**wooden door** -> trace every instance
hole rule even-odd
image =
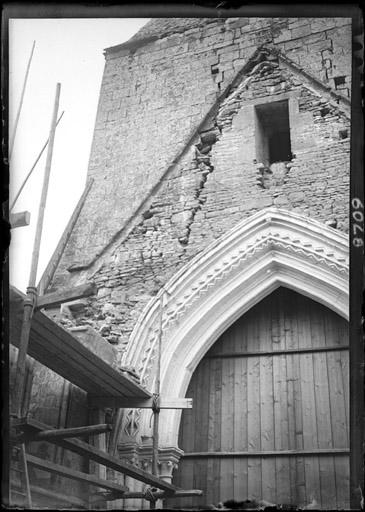
[[[195,488],[204,490],[205,496],[170,502],[169,506],[184,507],[214,504],[228,500],[264,499],[272,503],[301,505],[310,504],[314,498],[319,507],[331,509],[349,507],[349,428],[348,325],[346,321],[324,306],[285,288],[279,288],[235,322],[217,341],[202,360],[193,375],[186,396],[194,399],[193,409],[183,411],[180,429],[179,445],[185,452],[174,477],[174,483],[186,489]]]

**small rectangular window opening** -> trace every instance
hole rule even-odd
[[[256,120],[256,160],[266,166],[270,166],[272,163],[281,162],[287,162],[292,159],[290,133],[288,101],[284,100],[255,106]]]
[[[346,77],[344,76],[337,76],[335,77],[334,78],[334,82],[336,90],[340,85],[341,85],[345,84],[346,80]]]

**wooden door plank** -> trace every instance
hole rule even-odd
[[[327,359],[326,354],[315,354],[313,357],[313,371],[315,395],[315,401],[316,407],[315,411],[317,423],[318,443],[319,448],[333,447],[332,435],[331,416],[331,411],[329,395],[328,377],[327,370]]]
[[[334,446],[348,446],[349,439],[348,432],[348,425],[349,421],[348,414],[348,409],[349,399],[348,395],[349,381],[348,367],[345,366],[340,362],[348,360],[348,352],[344,351],[338,354],[330,351],[327,355],[328,377],[329,383],[331,415],[332,421],[333,440]],[[327,346],[347,346],[349,337],[348,324],[344,319],[327,310],[324,317],[326,342]]]
[[[218,361],[214,359],[206,359],[209,363],[209,375],[210,373],[208,396],[208,418],[207,441],[207,447],[208,451],[214,451],[215,426],[215,409],[216,405],[215,400],[215,372]],[[207,462],[206,495],[206,504],[214,504],[214,461],[210,458]]]
[[[343,358],[337,353],[327,353],[328,375],[328,384],[332,423],[333,441],[333,446],[338,447],[345,447],[349,446],[348,426],[348,420],[346,406],[346,402],[348,402],[348,398],[344,389],[344,380],[342,374],[342,362]]]
[[[313,381],[313,358],[312,354],[303,354],[299,356],[300,365],[301,385],[302,415],[303,427],[303,449],[309,449],[318,448],[318,440],[315,410],[315,393]],[[321,507],[319,466],[318,457],[312,457],[306,457],[304,461],[306,484],[306,498],[310,503],[314,497]],[[298,319],[298,327],[300,330],[299,339],[299,343],[301,347],[312,346],[310,331],[310,318],[308,308],[308,304],[303,301],[304,305],[302,313]]]
[[[234,398],[234,422],[233,426],[234,432],[234,450],[247,450],[247,359],[236,359],[234,362],[234,388],[233,392]]]
[[[348,414],[348,407],[349,399],[348,394],[344,388],[344,383],[348,381],[348,373],[345,372],[346,376],[343,375],[343,368],[342,361],[348,358],[348,354],[342,353],[327,353],[327,359],[328,369],[329,391],[331,407],[331,414],[333,438],[334,447],[345,447],[349,446]],[[338,508],[349,508],[349,459],[345,459],[337,456],[334,460],[334,467],[335,493]]]
[[[220,450],[221,444],[221,427],[222,429],[220,414],[221,414],[222,394],[222,360],[210,360],[211,378],[210,376],[209,410],[209,434],[208,445],[212,451]],[[209,503],[218,503],[220,499],[220,460],[208,460],[207,470],[208,474],[207,483],[213,487],[209,490]]]
[[[319,457],[320,484],[321,492],[321,501],[327,509],[334,510],[338,508],[336,496],[336,481],[335,476],[334,457],[330,456]]]
[[[234,450],[247,450],[247,359],[234,359]],[[248,481],[247,460],[237,458],[233,458],[233,499],[240,501],[246,500],[248,496]],[[235,345],[235,351],[241,351],[245,349],[247,345],[247,323],[244,322],[245,316],[239,320],[236,330]]]
[[[260,380],[261,408],[260,412],[261,422],[261,450],[275,450],[275,436],[274,413],[274,399],[272,382],[273,380],[273,365],[272,358],[268,357],[260,358]],[[276,503],[276,493],[275,464],[275,459],[271,458],[262,458],[262,498],[272,503]]]
[[[258,357],[247,358],[247,395],[248,399],[247,414],[248,451],[261,450],[260,412],[260,362]],[[252,458],[248,458],[247,462],[248,466],[248,498],[260,498],[262,490],[261,485],[262,480],[261,467],[261,460]],[[258,344],[258,326],[255,318],[248,325],[248,350],[257,350]]]
[[[297,448],[297,436],[296,432],[297,427],[296,422],[295,399],[294,383],[298,376],[294,373],[294,356],[290,355],[287,358],[287,382],[288,404],[288,449],[292,450]],[[297,505],[305,503],[305,492],[304,471],[300,471],[303,464],[298,463],[298,457],[289,459],[290,489],[290,503],[297,504]]]
[[[316,408],[315,412],[317,417],[318,443],[319,448],[324,448],[333,447],[332,432],[331,410],[329,396],[326,354],[313,354],[314,372],[314,377]],[[320,482],[322,503],[327,507],[332,508],[337,508],[335,481],[335,470],[333,457],[324,457],[319,459]],[[320,328],[321,324],[312,322],[312,339],[316,339],[316,331]]]
[[[335,469],[335,475],[336,491],[337,507],[340,509],[350,509],[350,480],[349,457],[334,457]]]
[[[205,503],[205,498],[207,470],[207,460],[201,460],[195,461],[193,469],[194,478],[193,479],[193,489],[197,486],[204,491],[204,498],[197,496],[192,496],[192,501],[193,507],[199,507],[199,505]]]
[[[350,439],[350,430],[349,426],[350,420],[350,377],[349,379],[350,373],[350,368],[349,359],[350,355],[348,351],[341,353],[339,358],[341,367],[341,372],[344,395],[346,415],[346,426],[348,430],[348,439]]]
[[[299,506],[303,506],[309,503],[309,497],[307,497],[306,486],[306,479],[304,457],[297,456],[295,459],[296,463],[296,498],[294,502],[299,504]]]
[[[300,364],[301,380],[303,420],[303,449],[319,448],[318,447],[317,418],[315,413],[316,409],[315,402],[314,376],[313,367],[313,358],[312,354],[302,354],[300,357]],[[302,337],[302,343],[308,346],[311,346],[310,321],[308,311],[304,311],[302,319],[303,326]]]
[[[295,355],[287,355],[288,401],[289,442],[289,449],[303,449],[303,432],[302,419],[301,396],[301,383],[299,357]],[[290,468],[291,502],[300,505],[306,504],[304,461],[302,457],[296,457],[290,459]],[[299,295],[294,295],[292,302],[291,300],[293,314],[292,317],[292,344],[291,348],[295,349],[299,347],[298,311],[301,309],[298,304]]]
[[[261,486],[262,481],[261,458],[256,458],[250,457],[247,459],[248,473],[248,499],[260,500],[262,495],[262,484]]]
[[[237,359],[234,361],[235,367],[235,378],[234,401],[235,414],[234,419],[234,450],[247,450],[247,359]],[[247,480],[248,476],[247,467],[247,460],[234,458],[233,462],[234,478],[233,486],[235,500],[240,501],[247,499],[248,493]]]
[[[273,358],[278,360],[278,369],[280,377],[279,384],[278,395],[275,396],[275,400],[279,402],[280,416],[278,423],[280,440],[280,449],[285,450],[289,449],[289,439],[290,435],[289,428],[289,420],[288,416],[289,410],[288,384],[287,365],[287,360],[289,356],[283,355]],[[289,458],[285,457],[278,457],[276,460],[276,484],[277,488],[276,503],[290,503],[291,495]],[[280,305],[282,326],[280,330],[283,337],[282,346],[287,350],[294,346],[291,318],[292,314],[292,294],[283,289],[281,295]],[[278,449],[277,445],[274,446]]]
[[[247,368],[248,390],[247,389],[248,403],[248,450],[261,450],[261,446],[260,439],[261,435],[260,428],[260,358],[251,358],[247,360]]]
[[[232,452],[234,448],[234,391],[234,362],[230,359],[224,359],[222,362],[222,404],[221,421],[222,425],[221,432],[221,450]],[[228,457],[221,461],[221,500],[230,499],[234,494],[234,487],[233,482],[234,478],[233,463],[233,459]]]
[[[207,399],[207,390],[209,390],[210,383],[209,364],[209,360],[203,359],[199,365],[199,369],[196,375],[196,383],[197,387],[196,392],[196,400],[199,405],[196,409],[192,409],[195,411],[195,441],[194,446],[203,449],[207,449],[208,445],[207,434],[208,426],[209,402]],[[207,460],[201,460],[196,464],[194,466],[194,479],[192,488],[198,488],[205,491],[207,486],[206,482],[207,478]],[[192,503],[196,508],[202,502],[202,498],[198,497],[193,497]]]
[[[260,416],[261,450],[275,450],[275,430],[274,415],[273,362],[273,357],[269,356],[261,356],[260,359]],[[262,470],[261,478],[262,498],[272,503],[276,503],[275,459],[266,458],[262,458],[261,462]],[[272,322],[270,313],[271,305],[267,299],[268,304],[267,311],[262,311],[258,319],[258,323],[260,343],[260,350],[270,350],[272,346],[271,328]],[[271,297],[266,298],[271,300]]]
[[[307,504],[311,503],[315,499],[319,507],[322,507],[320,482],[319,463],[318,457],[314,456],[312,457],[305,457],[304,460],[305,476],[306,490],[306,494]]]
[[[248,493],[248,468],[247,459],[234,458],[233,461],[234,481],[233,482],[233,498],[237,501],[243,501],[247,499]]]
[[[280,411],[280,416],[277,423],[278,425],[279,432],[277,436],[280,447],[279,449],[283,450],[289,449],[289,445],[288,441],[289,437],[288,406],[287,373],[286,356],[279,356],[278,361],[279,365],[280,381],[278,393],[280,393],[274,397],[278,402],[279,407],[276,409]],[[290,476],[289,459],[286,457],[276,457],[276,482],[277,490],[276,503],[290,503],[291,492],[290,489]],[[276,444],[276,449],[279,448]]]
[[[215,433],[215,417],[216,411],[215,388],[216,384],[215,379],[216,366],[219,364],[218,360],[213,359],[209,359],[209,371],[210,375],[209,392],[208,401],[209,399],[208,410],[208,418],[207,441],[207,451],[214,451]]]
[[[234,447],[233,443],[234,441],[234,367],[234,362],[230,359],[224,359],[222,362],[222,389],[221,412],[221,419],[223,428],[221,430],[221,451],[233,451]]]
[[[221,451],[221,434],[222,426],[221,419],[222,397],[222,360],[218,360],[216,365],[214,378],[215,394],[215,409],[214,422],[215,428],[214,451]]]
[[[290,434],[289,432],[288,407],[288,395],[287,356],[283,355],[277,358],[272,358],[278,360],[278,369],[280,377],[279,382],[278,390],[278,394],[275,396],[275,400],[279,402],[279,407],[276,409],[280,409],[280,421],[278,421],[279,435],[276,437],[280,437],[279,445],[275,445],[277,449],[285,450],[289,449],[289,442],[288,442]]]
[[[248,434],[248,451],[261,450],[260,408],[260,360],[258,356],[247,359],[247,378],[248,384],[247,388],[248,404],[247,426]],[[248,458],[248,492],[249,498],[260,499],[262,491],[262,482],[261,459]],[[256,350],[259,346],[259,327],[256,319],[249,323],[248,330],[248,350]]]
[[[236,332],[236,337],[235,350],[234,348],[235,353],[240,352],[247,352],[247,324],[249,320],[246,318],[248,314],[245,314],[238,320]]]
[[[289,457],[276,457],[275,462],[275,470],[274,468],[276,479],[276,503],[281,504],[290,504],[291,502],[290,470]]]
[[[303,450],[304,446],[303,431],[303,420],[302,397],[302,390],[301,392],[302,385],[300,363],[300,357],[296,354],[293,358],[293,394],[294,404],[295,426],[295,446],[297,450]],[[309,502],[306,492],[305,470],[304,459],[301,457],[296,457],[296,467],[297,489],[297,493],[298,493],[296,502],[303,504]]]

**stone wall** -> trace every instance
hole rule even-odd
[[[349,19],[343,18],[269,18],[230,18],[226,19],[186,20],[154,21],[155,30],[146,31],[146,39],[138,39],[132,43],[109,49],[106,53],[106,60],[90,160],[89,174],[95,181],[58,270],[67,276],[67,267],[78,268],[93,261],[113,239],[123,237],[135,224],[144,208],[143,202],[148,198],[163,175],[174,166],[209,109],[247,61],[257,47],[264,43],[272,43],[302,68],[327,84],[348,96],[350,85],[351,28]],[[153,33],[156,40],[151,41]]]
[[[350,67],[350,26],[346,19],[239,19],[217,20],[133,49],[123,48],[108,52],[90,164],[90,174],[96,181],[54,279],[53,287],[59,286],[67,281],[94,279],[98,288],[97,300],[84,300],[82,306],[67,321],[68,325],[91,325],[122,352],[140,313],[150,298],[188,261],[241,220],[268,206],[296,211],[346,232],[349,183],[349,118],[324,85],[334,86],[336,73],[345,75],[345,84],[349,85]],[[292,160],[267,170],[257,159],[257,107],[275,101],[288,102]],[[89,260],[110,240],[109,246],[89,268],[67,271],[70,264]],[[127,228],[112,239],[138,205],[139,211]],[[263,43],[266,48],[260,53],[256,48]],[[184,151],[185,139],[192,138]],[[181,152],[180,158],[173,160]]]

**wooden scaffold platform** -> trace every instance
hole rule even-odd
[[[14,399],[11,405],[10,438],[12,449],[17,459],[17,471],[21,473],[21,485],[10,486],[10,506],[17,506],[15,495],[23,495],[26,508],[32,509],[32,491],[53,498],[60,497],[67,501],[62,494],[30,485],[28,470],[30,466],[52,474],[68,478],[103,490],[101,499],[105,501],[120,499],[147,499],[150,503],[150,508],[155,508],[157,500],[169,497],[181,497],[203,495],[201,490],[182,490],[158,476],[158,422],[160,408],[192,408],[192,399],[160,397],[159,380],[160,362],[158,366],[155,392],[151,393],[142,386],[110,365],[86,347],[75,337],[44,314],[42,309],[63,304],[73,300],[95,294],[96,289],[92,282],[70,289],[42,295],[43,286],[35,285],[44,214],[45,209],[55,133],[61,84],[57,84],[55,100],[50,132],[45,172],[32,257],[31,271],[26,296],[13,287],[10,291],[10,341],[18,350],[15,380]],[[87,393],[89,404],[94,408],[152,408],[154,420],[153,430],[152,474],[118,458],[78,438],[88,436],[95,436],[111,431],[113,427],[107,423],[88,425],[79,427],[55,429],[30,417],[27,410],[23,410],[22,399],[26,387],[25,368],[28,355]],[[27,443],[43,440],[75,453],[105,467],[128,476],[148,485],[143,492],[130,492],[128,487],[106,479],[29,454],[26,449]],[[29,214],[24,213],[12,218],[12,228],[29,224]],[[162,358],[159,350],[158,361]],[[161,303],[161,317],[163,308]]]

